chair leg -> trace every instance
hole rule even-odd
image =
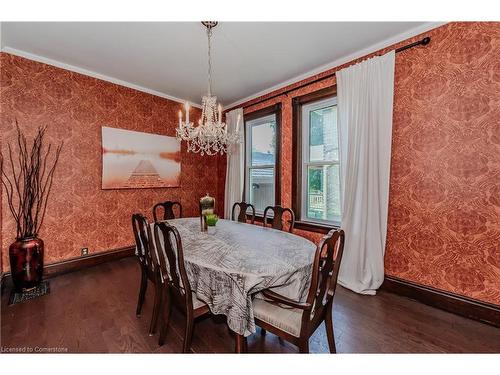
[[[333,325],[332,312],[332,308],[330,305],[328,308],[327,306],[327,311],[325,319],[325,324],[327,337],[330,351],[330,353],[334,354],[336,353],[336,349],[335,342]]]
[[[164,301],[162,304],[162,311],[161,316],[163,317],[162,319],[160,333],[159,342],[160,347],[164,344],[166,335],[168,330],[170,314],[171,312],[171,299],[167,291],[164,296]]]
[[[183,353],[188,353],[190,352],[192,336],[193,334],[193,330],[194,320],[191,314],[188,313],[186,316],[186,320],[185,335],[183,345]]]
[[[143,266],[141,264],[141,281],[140,285],[138,301],[136,311],[136,315],[139,317],[141,313],[143,304],[144,302],[146,292],[148,283],[148,280],[146,272]]]
[[[151,319],[149,331],[149,335],[151,336],[155,334],[159,313],[161,306],[163,298],[162,296],[163,294],[161,288],[161,284],[160,286],[158,281],[155,285],[155,293],[153,309],[152,317]]]
[[[302,353],[309,353],[309,341],[307,338],[306,340],[302,342],[298,345],[299,347],[299,352]]]
[[[248,351],[247,342],[247,338],[242,335],[238,334],[235,333],[235,353],[240,354],[249,352]]]
[[[260,331],[261,331],[261,335],[266,335],[266,330],[263,328],[261,328]]]

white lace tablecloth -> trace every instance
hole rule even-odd
[[[237,333],[247,336],[255,332],[255,327],[251,297],[263,289],[271,288],[275,291],[296,301],[304,301],[309,288],[313,261],[316,245],[304,238],[285,232],[259,226],[220,219],[215,227],[209,227],[207,232],[200,232],[200,218],[182,218],[167,221],[180,232],[183,247],[186,269],[192,290],[198,298],[208,304],[212,313],[226,315],[229,327]]]

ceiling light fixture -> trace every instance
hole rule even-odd
[[[183,121],[182,111],[179,111],[179,125],[176,132],[177,139],[186,141],[188,152],[200,153],[210,155],[223,154],[228,152],[228,147],[233,143],[239,142],[239,130],[240,116],[238,116],[235,133],[228,132],[226,123],[222,121],[222,106],[217,103],[217,97],[212,95],[212,73],[211,50],[211,43],[212,29],[219,23],[215,21],[207,21],[201,23],[207,28],[208,46],[208,94],[202,98],[202,114],[197,126],[190,122],[189,115],[189,102],[185,103],[185,121]]]

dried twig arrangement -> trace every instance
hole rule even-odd
[[[48,198],[52,187],[54,173],[63,145],[63,141],[57,146],[53,157],[51,157],[52,145],[43,146],[46,127],[39,127],[31,148],[28,149],[26,137],[21,131],[16,120],[18,154],[14,157],[12,146],[8,144],[8,158],[0,151],[1,180],[6,192],[8,206],[16,222],[17,238],[36,237],[42,225],[46,210]],[[8,175],[6,169],[11,169]],[[53,161],[49,162],[50,157]]]

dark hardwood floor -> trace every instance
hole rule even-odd
[[[158,335],[148,337],[148,328],[153,299],[153,287],[149,285],[142,316],[137,319],[135,312],[139,279],[139,267],[134,258],[127,258],[50,279],[51,291],[50,295],[8,307],[8,290],[2,295],[1,316],[1,346],[5,348],[20,347],[65,348],[70,352],[98,352],[177,353],[182,351],[183,318],[174,311],[165,346],[158,347]],[[460,317],[387,292],[381,292],[375,296],[360,296],[339,286],[334,302],[334,323],[336,344],[339,353],[453,353],[500,352],[500,329]],[[207,318],[196,323],[191,350],[197,353],[232,353],[234,348],[234,339],[227,327],[222,316]],[[298,353],[296,348],[271,334],[261,335],[259,331],[248,338],[249,353]],[[328,353],[325,329],[321,325],[311,339],[310,347],[311,353]]]

